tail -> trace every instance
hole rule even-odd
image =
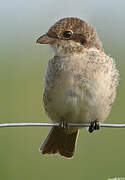
[[[50,131],[44,142],[40,148],[40,152],[43,154],[52,154],[59,153],[61,155],[65,157],[70,158],[74,155],[76,139],[78,132],[78,130],[77,130],[74,132],[70,134],[69,133],[65,133],[67,132],[62,128],[57,127],[53,127]]]

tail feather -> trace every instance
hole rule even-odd
[[[56,127],[53,127],[50,131],[44,142],[40,148],[41,153],[44,154],[52,154],[59,153],[59,154],[68,158],[71,158],[73,156],[75,149],[76,138],[78,133],[78,130],[75,131],[75,132],[68,134],[70,133],[66,133],[66,131],[64,129]]]

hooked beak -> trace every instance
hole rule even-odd
[[[50,37],[46,34],[43,35],[37,39],[36,43],[45,44],[52,44],[55,40],[55,38]]]

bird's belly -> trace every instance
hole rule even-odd
[[[107,87],[103,85],[102,87],[100,83],[99,84],[95,81],[96,82],[91,81],[95,84],[91,88],[91,82],[89,83],[88,84],[88,88],[84,89],[79,87],[73,83],[65,83],[61,82],[61,84],[58,84],[48,92],[48,95],[46,91],[46,97],[50,97],[45,99],[44,100],[45,108],[48,114],[48,116],[53,120],[51,121],[57,122],[63,119],[69,122],[84,123],[90,122],[93,120],[97,120],[102,121],[108,116],[109,112],[109,106],[110,102],[108,102],[108,97],[111,94],[107,91]]]

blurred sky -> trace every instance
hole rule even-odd
[[[13,53],[17,53],[24,50],[21,49],[28,47],[34,46],[36,38],[42,33],[47,31],[50,26],[62,17],[73,16],[79,17],[83,19],[93,25],[97,30],[105,46],[106,42],[106,49],[109,53],[113,50],[111,46],[113,43],[113,49],[119,49],[119,53],[123,53],[122,46],[124,47],[124,42],[125,38],[124,34],[125,26],[124,20],[125,16],[125,1],[123,0],[116,1],[112,0],[107,0],[103,1],[97,0],[76,0],[78,1],[68,0],[70,1],[65,0],[61,1],[57,0],[48,0],[44,1],[40,0],[32,1],[34,0],[1,0],[0,7],[0,32],[1,34],[0,39],[1,43],[0,48],[3,52],[7,52],[7,50],[13,52],[15,47],[18,43],[19,48],[22,48],[16,52]]]

